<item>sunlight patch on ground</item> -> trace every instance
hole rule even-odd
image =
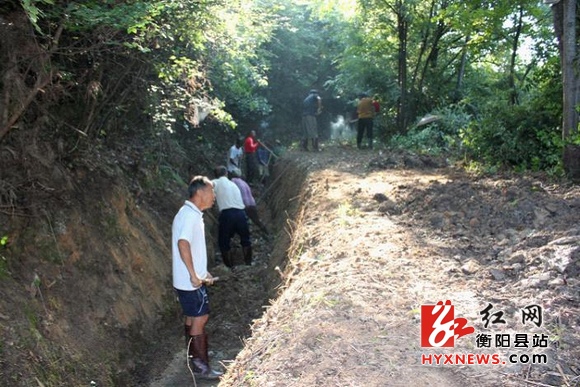
[[[388,258],[390,253],[397,251],[400,251],[400,247],[396,244],[388,242],[387,242],[375,247],[370,250],[369,251],[369,256],[372,258]]]

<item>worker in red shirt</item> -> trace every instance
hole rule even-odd
[[[259,169],[257,154],[257,150],[259,146],[259,140],[256,139],[256,133],[253,129],[245,139],[244,144],[244,153],[246,160],[246,181],[249,183],[253,183],[254,179],[258,177],[258,167]]]
[[[374,107],[375,111],[375,113],[377,116],[380,111],[380,106],[378,94],[373,97],[372,103]]]

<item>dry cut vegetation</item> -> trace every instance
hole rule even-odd
[[[579,325],[580,188],[565,182],[550,182],[541,176],[500,175],[488,177],[471,175],[440,160],[404,153],[359,151],[346,147],[328,147],[319,153],[291,152],[277,166],[271,187],[259,194],[266,221],[279,232],[274,242],[256,238],[258,265],[229,275],[220,264],[212,269],[225,279],[212,289],[213,316],[210,321],[212,355],[216,367],[220,363],[228,369],[219,386],[401,386],[418,385],[441,386],[579,386]],[[464,317],[476,332],[456,340],[455,348],[437,349],[420,347],[421,306],[452,300],[456,317]],[[421,365],[422,354],[497,354],[502,363],[495,365]],[[193,384],[184,363],[185,353],[177,339],[173,347],[178,354],[169,368],[150,387]],[[521,310],[531,304],[542,306],[543,325],[522,324]],[[547,345],[516,349],[513,340],[517,333],[545,338]],[[546,355],[547,364],[509,363],[509,355],[524,356]],[[501,312],[506,324],[486,324],[481,313],[491,303],[492,313]],[[492,335],[490,347],[478,346],[477,334]],[[495,336],[511,336],[510,346],[496,347]],[[197,380],[197,386],[218,385]]]
[[[251,336],[220,384],[224,386],[300,386],[313,385],[384,386],[422,385],[443,386],[511,385],[578,386],[580,376],[578,344],[580,337],[578,325],[580,234],[580,191],[578,186],[549,183],[539,176],[510,176],[476,177],[438,161],[409,154],[387,154],[332,148],[317,154],[300,153],[289,156],[290,171],[282,179],[294,183],[293,172],[308,170],[300,196],[288,200],[299,200],[301,204],[296,215],[290,218],[287,229],[292,239],[279,296],[252,327]],[[476,333],[458,339],[455,348],[440,350],[420,348],[420,306],[451,299],[457,315],[466,318]],[[421,355],[430,353],[500,354],[500,365],[421,365]],[[513,338],[510,347],[479,348],[476,341],[476,334],[509,335]],[[513,337],[517,332],[549,338],[546,347],[514,348]],[[532,304],[543,306],[542,326],[522,325],[521,309]],[[507,357],[512,354],[521,355],[547,354],[548,364],[510,364]],[[480,312],[489,304],[502,313],[505,324],[485,325]]]

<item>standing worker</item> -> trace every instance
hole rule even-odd
[[[244,141],[243,138],[237,138],[235,143],[229,150],[228,154],[227,169],[230,174],[235,171],[239,170],[241,175],[241,163],[243,154],[243,150],[242,146]]]
[[[303,100],[303,106],[302,125],[303,131],[302,148],[308,152],[308,146],[309,140],[312,140],[313,151],[318,151],[318,139],[317,120],[316,116],[320,114],[322,110],[322,104],[321,99],[316,89],[312,89],[307,97]]]
[[[172,226],[172,264],[173,286],[178,296],[185,318],[185,333],[187,341],[188,357],[194,373],[203,378],[210,379],[218,379],[223,373],[212,370],[209,363],[208,350],[208,339],[205,329],[209,316],[209,300],[206,285],[214,284],[214,279],[207,269],[207,256],[203,211],[213,206],[215,195],[211,181],[205,176],[196,176],[191,181],[188,188],[188,198],[175,216]]]
[[[252,249],[250,237],[250,231],[244,204],[240,190],[237,185],[227,178],[227,170],[225,166],[217,166],[214,171],[216,179],[213,180],[217,204],[220,211],[218,221],[218,244],[222,257],[223,262],[227,267],[232,268],[233,264],[231,256],[231,238],[237,233],[240,237],[240,243],[242,247],[244,261],[246,265],[251,265],[252,261]]]
[[[258,166],[259,178],[260,183],[265,185],[269,176],[269,167],[271,155],[271,152],[264,143],[260,142],[260,145],[257,151],[257,156],[259,164]]]
[[[357,108],[358,117],[357,136],[357,148],[361,150],[361,145],[364,134],[366,129],[368,140],[368,145],[369,149],[373,149],[373,121],[375,114],[375,107],[371,98],[365,93],[361,93],[359,96],[360,99]]]
[[[253,129],[245,139],[244,144],[244,152],[246,159],[246,178],[247,182],[251,184],[258,175],[258,165],[257,150],[259,146],[259,142],[256,138],[256,133]]]
[[[250,186],[238,175],[234,172],[232,176],[231,180],[240,190],[245,207],[245,211],[249,219],[257,226],[267,235],[268,237],[269,233],[266,227],[262,222],[259,217],[256,202],[253,196]]]

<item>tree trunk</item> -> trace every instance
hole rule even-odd
[[[576,26],[577,0],[563,0],[552,6],[554,18],[554,23],[556,35],[558,39],[561,58],[563,90],[563,109],[562,136],[565,141],[571,137],[578,134],[578,126],[579,120],[577,108],[580,104],[580,76],[576,73],[577,63],[575,66],[577,50],[577,31]],[[564,169],[571,178],[576,179],[580,179],[580,151],[579,147],[570,144],[565,146],[563,154],[563,161]]]
[[[576,181],[580,181],[580,145],[566,144],[563,153],[563,160],[564,168],[569,178]]]
[[[398,57],[398,80],[400,92],[399,102],[397,112],[397,124],[399,132],[404,133],[406,126],[406,110],[408,102],[407,101],[407,42],[408,26],[407,17],[403,2],[400,0],[397,3],[397,28],[399,44]]]
[[[564,95],[563,107],[564,111],[563,116],[563,137],[567,138],[578,133],[578,113],[576,110],[580,102],[580,78],[577,72],[577,36],[576,22],[577,12],[577,0],[565,0],[563,12],[563,51],[562,55]]]
[[[26,98],[22,101],[20,106],[12,115],[8,120],[0,129],[0,142],[15,125],[34,100],[38,94],[45,87],[51,82],[52,78],[52,74],[50,73],[46,75],[40,75],[37,79],[33,88],[29,92]]]
[[[515,78],[515,69],[517,56],[517,52],[519,45],[519,41],[521,33],[523,26],[523,7],[520,3],[517,19],[515,22],[515,34],[513,38],[508,79],[510,91],[510,99],[509,101],[510,105],[518,105],[518,95],[516,87]]]
[[[461,58],[459,68],[457,74],[456,88],[455,95],[453,100],[455,103],[460,101],[462,97],[462,91],[463,83],[465,72],[467,62],[468,50],[468,44],[470,40],[470,36],[469,35],[465,37],[465,43],[462,49]]]
[[[424,26],[421,35],[422,37],[418,57],[413,72],[411,80],[411,85],[417,85],[417,79],[420,67],[424,56],[426,52],[431,33],[431,29],[432,23],[425,23],[425,28]],[[432,1],[430,8],[429,17],[429,21],[433,18],[435,14],[435,1]]]
[[[2,142],[3,138],[14,128],[23,115],[34,101],[38,94],[53,81],[56,71],[50,64],[50,57],[57,50],[60,38],[64,29],[64,24],[61,24],[57,29],[47,49],[43,46],[39,44],[35,45],[36,58],[26,57],[26,61],[40,61],[39,69],[34,86],[28,90],[26,97],[21,100],[16,100],[14,104],[18,105],[12,112],[8,111],[11,99],[10,92],[10,83],[15,81],[10,78],[11,70],[5,74],[4,85],[6,92],[2,99],[4,104],[1,114],[0,120],[0,142]],[[14,79],[19,76],[15,71]]]

